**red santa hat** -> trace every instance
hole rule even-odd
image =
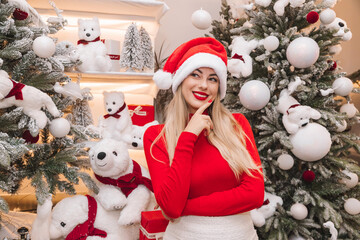
[[[203,67],[208,67],[213,69],[219,78],[220,98],[223,99],[226,93],[227,67],[227,53],[224,47],[220,42],[213,38],[207,37],[193,39],[181,45],[170,55],[165,64],[163,69],[158,71],[154,74],[153,79],[158,87],[161,89],[169,89],[172,85],[172,90],[174,93],[185,78],[194,70]]]

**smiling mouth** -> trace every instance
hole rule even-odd
[[[194,97],[199,100],[203,100],[207,99],[209,95],[197,92],[193,92]]]
[[[107,165],[107,163],[106,163],[102,165],[98,164],[95,164],[99,167],[103,167]]]

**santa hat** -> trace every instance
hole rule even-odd
[[[165,64],[163,69],[158,71],[154,74],[153,79],[158,87],[161,89],[169,89],[172,85],[172,91],[175,93],[178,87],[186,77],[196,69],[203,67],[208,67],[214,70],[219,79],[220,93],[220,99],[224,99],[226,92],[227,68],[227,53],[224,47],[220,42],[213,38],[207,37],[193,39],[181,45],[170,55]]]

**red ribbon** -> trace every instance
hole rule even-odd
[[[96,218],[97,208],[97,204],[96,200],[92,197],[88,195],[86,195],[86,196],[88,200],[88,209],[89,207],[88,216],[88,220],[87,220],[83,223],[77,225],[67,236],[65,240],[86,240],[88,236],[98,236],[102,238],[106,238],[107,237],[107,233],[105,231],[98,229],[94,227],[94,223]]]
[[[123,104],[123,105],[116,113],[112,114],[108,114],[104,115],[105,120],[106,119],[110,117],[114,117],[114,118],[118,119],[122,116],[118,114],[125,109],[126,105],[126,103]]]
[[[300,104],[293,104],[295,105],[291,105],[286,112],[287,112],[288,115],[289,113],[289,111],[288,113],[289,109],[294,108],[298,106],[300,106]]]
[[[120,60],[120,55],[107,54],[109,55],[107,56],[109,56],[111,60]]]
[[[239,55],[235,53],[233,57],[231,58],[233,59],[237,59],[242,60],[245,64],[245,61],[242,55]]]
[[[24,84],[13,81],[15,80],[10,79],[12,82],[13,83],[13,87],[5,98],[9,98],[10,97],[15,96],[15,99],[18,100],[23,100],[22,88],[26,87],[25,86]]]
[[[146,186],[149,190],[153,192],[153,189],[151,180],[147,178],[142,176],[141,168],[139,164],[133,160],[133,172],[129,174],[122,176],[117,179],[113,179],[108,177],[103,177],[96,174],[95,175],[96,179],[102,183],[104,184],[111,185],[119,187],[126,197],[136,188],[141,184]]]
[[[91,41],[83,40],[85,39],[78,40],[77,45],[81,44],[86,45],[91,42],[95,42],[100,41],[100,36],[95,39]]]

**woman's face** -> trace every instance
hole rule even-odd
[[[219,88],[219,79],[215,72],[212,68],[202,67],[194,70],[182,83],[182,89],[181,87],[182,94],[189,107],[190,113],[195,113],[198,108],[210,100],[214,100],[217,95]]]

